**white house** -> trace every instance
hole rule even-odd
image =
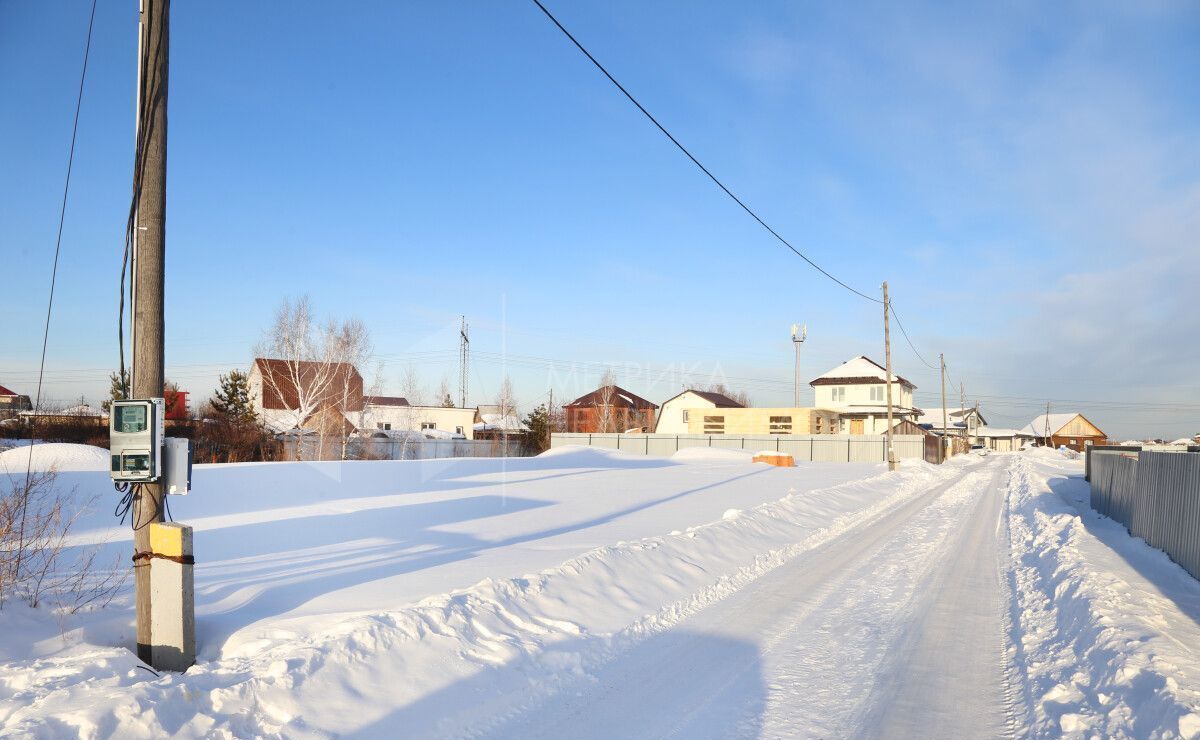
[[[884,367],[864,356],[858,356],[829,371],[810,382],[815,394],[814,407],[838,412],[842,432],[854,435],[863,434],[872,435],[886,433],[888,408],[887,399],[887,375]],[[894,422],[915,418],[921,411],[913,407],[914,384],[892,373],[892,411]]]
[[[471,408],[411,405],[405,398],[392,396],[365,396],[360,424],[357,418],[352,420],[363,431],[391,431],[422,432],[437,437],[462,435],[465,439],[473,439],[476,410]]]
[[[671,434],[688,434],[690,413],[696,410],[706,410],[720,408],[743,408],[742,404],[720,393],[696,390],[685,390],[662,404],[654,431],[658,433]]]
[[[944,409],[940,408],[923,409],[921,414],[915,419],[917,424],[937,434],[945,436],[961,436],[972,439],[978,436],[978,430],[986,426],[987,422],[977,408],[950,408]]]
[[[1000,428],[979,426],[972,435],[990,450],[1000,452],[1015,451],[1020,449],[1024,443],[1029,437],[1018,430],[1009,428]]]

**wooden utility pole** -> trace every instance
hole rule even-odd
[[[941,380],[941,394],[943,423],[941,441],[942,454],[941,459],[944,462],[948,456],[947,453],[947,444],[949,441],[946,402],[945,370],[944,353],[939,353]]]
[[[169,0],[142,0],[139,18],[139,69],[137,154],[135,160],[136,213],[134,225],[135,237],[133,279],[134,303],[132,321],[133,350],[132,397],[141,399],[162,397],[164,387],[164,299],[169,29]],[[136,553],[151,553],[150,524],[163,521],[163,488],[160,482],[136,485],[133,505]],[[151,663],[151,598],[150,559],[139,559],[135,564],[137,655],[144,662]]]
[[[890,308],[887,282],[884,280],[882,287],[883,293],[886,372],[887,429],[886,434],[886,453],[889,471],[894,471],[897,466],[893,445],[893,423],[892,363],[890,341],[889,314]]]

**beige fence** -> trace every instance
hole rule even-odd
[[[1200,451],[1170,452],[1107,448],[1090,448],[1088,454],[1087,473],[1091,488],[1091,505],[1098,512],[1124,524],[1132,535],[1143,538],[1148,544],[1165,552],[1194,577],[1200,578]]]
[[[669,456],[682,449],[697,447],[742,450],[751,452],[776,451],[792,455],[797,460],[839,462],[881,462],[886,460],[885,441],[882,436],[820,435],[691,435],[554,433],[551,438],[551,449],[569,445],[583,445],[651,456]],[[894,448],[898,459],[923,459],[926,439],[918,435],[896,435],[894,439]]]

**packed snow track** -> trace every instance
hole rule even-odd
[[[1004,461],[995,457],[975,464],[963,476],[941,484],[871,518],[791,560],[665,632],[630,647],[593,676],[577,682],[490,731],[497,737],[863,737],[1002,737],[1011,734],[1010,694],[1004,662],[1005,602],[1001,592],[1002,520],[1007,476]]]

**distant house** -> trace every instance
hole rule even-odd
[[[521,420],[513,409],[506,410],[497,405],[480,405],[477,410],[473,427],[475,439],[494,439],[522,437],[530,431],[529,427]]]
[[[1065,446],[1077,451],[1084,451],[1088,445],[1102,445],[1107,443],[1107,435],[1080,413],[1070,413],[1040,414],[1021,430],[1023,434],[1035,440],[1040,446],[1049,442],[1049,446],[1056,447]]]
[[[477,410],[452,407],[413,405],[406,398],[394,396],[365,396],[363,414],[353,417],[360,430],[368,432],[417,432],[432,438],[457,438],[474,439],[473,428]]]
[[[3,419],[15,417],[19,412],[32,410],[30,396],[18,394],[0,385],[0,419]]]
[[[621,432],[631,429],[652,429],[655,424],[657,405],[613,384],[599,388],[564,405],[566,431],[580,433]]]
[[[662,404],[654,431],[658,433],[673,434],[689,434],[689,417],[694,411],[716,409],[732,409],[743,408],[743,404],[720,393],[692,389],[683,391]]]
[[[248,377],[249,393],[252,406],[267,427],[276,432],[283,432],[293,429],[316,429],[318,419],[327,431],[340,431],[340,425],[333,417],[340,414],[353,427],[361,426],[350,416],[360,414],[364,409],[363,379],[355,367],[348,363],[326,363],[265,358],[255,358]],[[324,413],[331,408],[335,414]]]
[[[853,435],[873,435],[886,433],[888,412],[887,395],[888,378],[884,367],[865,356],[858,356],[810,381],[815,393],[814,407],[836,411],[841,422],[841,432]],[[892,410],[893,422],[917,418],[921,411],[913,407],[914,384],[892,373]]]
[[[973,436],[981,444],[994,451],[1003,452],[1019,450],[1024,442],[1030,437],[1017,429],[981,426],[976,429]]]
[[[188,398],[189,392],[178,390],[168,390],[164,389],[164,402],[165,404],[164,415],[165,420],[185,420],[189,419]]]
[[[976,438],[978,429],[985,426],[987,422],[978,409],[973,408],[943,408],[922,409],[920,415],[914,420],[920,426],[942,436],[959,436],[971,439]]]
[[[723,407],[725,408],[695,409],[689,414],[687,434],[765,435],[770,434],[836,434],[839,430],[839,415],[836,411],[824,409],[783,407],[775,408],[761,408]]]
[[[94,424],[98,426],[103,426],[107,424],[108,416],[105,412],[86,403],[58,410],[48,411],[40,411],[26,410],[18,413],[19,418],[27,422],[32,422],[39,425],[54,424]]]

